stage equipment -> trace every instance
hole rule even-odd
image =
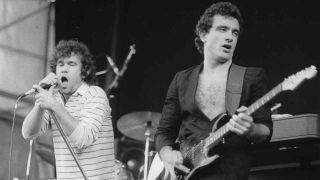
[[[124,74],[127,69],[127,66],[129,62],[131,59],[132,55],[136,53],[135,46],[135,44],[134,44],[130,46],[130,50],[126,58],[120,71],[118,71],[118,70],[114,64],[112,60],[108,55],[107,57],[108,61],[112,67],[113,64],[113,70],[114,70],[116,75],[114,79],[107,89],[108,95],[111,90],[118,87],[118,83],[121,77],[123,77]]]
[[[139,112],[134,112],[123,115],[118,121],[117,126],[120,132],[124,134],[124,135],[133,139],[141,141],[145,141],[146,139],[146,134],[145,136],[146,131],[149,131],[150,135],[150,141],[154,141],[154,135],[157,127],[158,127],[161,116],[161,114],[156,112],[146,111],[137,111]]]
[[[272,138],[270,143],[257,146],[254,150],[255,161],[253,165],[252,171],[266,170],[283,168],[302,167],[310,167],[320,163],[320,119],[319,114],[302,114],[281,118],[273,119],[274,125],[274,129]]]
[[[149,151],[150,141],[154,141],[154,135],[157,127],[158,127],[161,116],[161,114],[159,113],[148,111],[142,111],[140,112],[133,112],[125,115],[121,117],[118,121],[118,129],[125,135],[134,139],[142,141],[145,141],[144,164],[144,174],[143,179],[146,180],[147,178],[148,167],[149,155]]]
[[[115,175],[115,180],[134,180],[133,176],[132,174],[122,162],[118,160],[115,160],[115,171],[116,177]]]
[[[129,47],[130,50],[125,60],[121,69],[122,70],[119,70],[115,63],[110,56],[107,55],[105,56],[109,64],[115,75],[115,76],[113,80],[110,84],[107,89],[107,95],[113,89],[118,87],[118,83],[121,77],[123,77],[124,74],[127,69],[127,66],[129,62],[131,59],[132,55],[136,53],[135,46],[135,44],[134,44]],[[105,74],[110,71],[107,69],[97,72],[96,73],[97,77],[99,75]]]
[[[133,175],[134,180],[139,180],[140,173],[140,169],[143,165],[144,161],[144,149],[145,143],[142,141],[135,140],[131,138],[124,136],[121,137],[115,147],[117,151],[116,155],[116,159],[117,159],[122,162]],[[151,143],[150,149],[154,151],[154,145],[155,144]],[[142,178],[142,173],[141,176]]]

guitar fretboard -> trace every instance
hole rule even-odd
[[[249,115],[250,115],[265,104],[266,103],[268,102],[278,94],[282,91],[282,83],[281,83],[275,87],[270,91],[254,103],[248,107],[247,112],[245,112]]]

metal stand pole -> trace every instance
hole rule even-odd
[[[144,174],[143,179],[146,180],[147,180],[148,163],[149,155],[149,148],[150,134],[150,130],[148,126],[145,134],[146,136],[145,152],[144,153],[145,158],[144,161]]]
[[[25,179],[28,180],[29,180],[30,168],[32,154],[32,150],[33,140],[30,140],[29,143],[29,151],[28,158],[27,162],[26,175]]]
[[[145,156],[144,163],[144,175],[143,179],[146,180],[147,180],[148,170],[149,153],[150,136],[151,134],[150,129],[152,125],[152,121],[149,121],[149,119],[146,123],[146,129],[145,133],[146,139],[145,149],[144,156]],[[150,115],[150,119],[151,117],[151,113],[150,113],[149,117]]]
[[[89,180],[88,179],[78,160],[68,140],[62,129],[53,112],[51,111],[49,111],[51,115],[51,116],[54,121],[66,144],[75,161],[79,168],[85,180]]]

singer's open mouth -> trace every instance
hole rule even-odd
[[[62,75],[61,80],[62,83],[67,81],[69,80],[65,77],[63,76]]]

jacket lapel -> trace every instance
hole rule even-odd
[[[189,79],[190,82],[187,84],[189,84],[187,89],[186,96],[186,104],[188,104],[189,105],[188,110],[189,108],[190,112],[195,112],[195,111],[197,108],[195,101],[195,97],[198,84],[199,74],[202,68],[203,68],[203,64],[201,62],[201,64],[197,66],[197,67],[193,69]]]

